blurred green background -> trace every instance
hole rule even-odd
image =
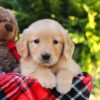
[[[90,100],[100,100],[100,0],[0,0],[0,6],[10,9],[11,9],[14,14],[15,14],[18,21],[19,26],[20,30],[20,33],[33,22],[40,19],[45,18],[49,18],[54,19],[60,22],[65,28],[69,30],[69,34],[75,44],[75,51],[73,57],[76,61],[78,63],[79,63],[83,71],[85,71],[89,73],[93,76],[93,89]]]

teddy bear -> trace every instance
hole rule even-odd
[[[18,54],[15,46],[16,44],[15,38],[17,34],[19,29],[18,26],[16,19],[13,13],[9,10],[2,7],[0,9],[0,71],[2,71],[6,73],[11,72],[20,72],[19,65],[19,61],[20,57],[19,54]]]

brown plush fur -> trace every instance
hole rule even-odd
[[[16,68],[18,68],[19,63],[15,57],[13,56],[11,52],[7,46],[7,42],[14,41],[15,41],[15,38],[18,32],[18,27],[16,19],[13,13],[9,10],[4,8],[0,8],[0,71],[9,72],[11,72],[16,70]]]
[[[0,40],[6,40],[4,41],[11,40],[15,40],[16,35],[18,32],[18,27],[16,19],[14,15],[15,14],[11,14],[13,13],[9,10],[4,8],[0,8]]]

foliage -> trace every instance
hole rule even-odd
[[[29,25],[33,22],[39,19],[46,18],[51,18],[56,20],[60,22],[65,28],[69,30],[69,35],[71,36],[72,40],[75,44],[76,48],[73,56],[78,63],[79,63],[82,68],[83,71],[87,71],[88,72],[95,77],[93,77],[94,81],[94,89],[93,93],[99,93],[98,90],[99,92],[98,88],[100,88],[100,84],[99,86],[100,80],[100,0],[0,0],[0,6],[2,6],[10,9],[16,14],[18,21],[20,29],[20,32]]]

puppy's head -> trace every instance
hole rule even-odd
[[[28,57],[30,57],[33,61],[37,63],[42,64],[49,67],[50,66],[51,66],[57,63],[62,56],[63,56],[68,59],[70,57],[71,57],[73,50],[73,44],[67,34],[66,34],[67,32],[59,23],[53,20],[48,19],[45,19],[37,21],[30,26],[26,29],[24,31],[21,38],[18,42],[17,45],[17,49],[19,53],[24,59]]]

